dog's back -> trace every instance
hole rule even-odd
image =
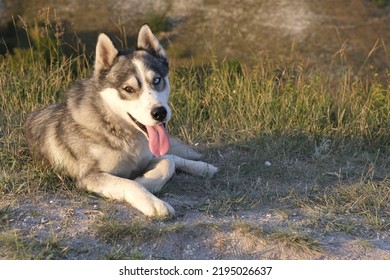
[[[28,116],[25,123],[24,132],[29,149],[36,159],[54,166],[60,166],[65,169],[66,172],[73,176],[79,171],[75,167],[77,164],[77,158],[75,153],[69,144],[70,144],[72,140],[69,134],[69,131],[73,130],[72,125],[71,117],[66,106],[66,102],[50,106],[32,113]]]

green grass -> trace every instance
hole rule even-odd
[[[389,129],[390,121],[389,117],[390,99],[388,92],[388,84],[384,85],[378,81],[365,82],[361,80],[351,81],[351,74],[347,71],[336,85],[331,83],[326,73],[308,73],[285,70],[280,75],[273,66],[262,65],[249,74],[245,72],[238,66],[227,63],[212,62],[208,67],[176,69],[172,75],[172,102],[174,109],[174,119],[171,127],[190,128],[185,133],[179,129],[178,133],[188,134],[217,143],[230,143],[240,141],[255,140],[267,135],[290,137],[301,135],[306,135],[312,139],[331,138],[339,141],[350,140],[355,140],[363,144],[385,146],[389,144],[390,134]]]
[[[155,227],[152,222],[144,219],[135,219],[131,221],[120,222],[114,218],[108,216],[104,216],[96,223],[95,230],[96,233],[102,240],[115,243],[124,239],[128,240],[134,244],[142,244],[142,242],[151,242],[157,240],[167,234],[176,232],[182,230],[184,226],[180,224],[172,224],[161,227]]]
[[[31,236],[24,236],[17,231],[13,230],[8,230],[10,231],[0,232],[0,245],[2,249],[0,253],[0,259],[29,259],[38,260],[59,259],[64,257],[67,251],[67,248],[62,246],[57,237],[52,236],[47,238],[41,239],[35,238]]]
[[[350,185],[345,185],[332,191],[326,192],[322,198],[316,203],[317,207],[323,207],[324,210],[336,215],[340,214],[349,215],[356,215],[360,217],[368,224],[375,228],[382,230],[389,230],[390,228],[389,204],[390,198],[390,184],[389,180],[378,182],[374,182],[370,181],[365,183],[361,182]]]
[[[280,244],[287,247],[292,248],[298,251],[321,251],[319,243],[316,239],[307,234],[290,229],[267,229],[261,226],[252,223],[244,222],[236,222],[233,226],[234,230],[246,235],[251,235],[254,239],[258,238],[259,240],[252,240],[254,243],[258,242],[262,240],[268,243],[275,244]]]
[[[352,79],[352,75],[347,69],[338,82],[330,82],[327,73],[307,73],[296,65],[278,66],[260,63],[252,72],[244,71],[238,63],[218,62],[212,60],[208,66],[171,69],[173,118],[170,127],[172,132],[195,141],[199,139],[220,144],[235,143],[239,141],[253,141],[269,135],[279,137],[292,137],[304,135],[314,140],[324,138],[335,139],[339,142],[354,140],[363,145],[370,145],[375,148],[388,148],[390,141],[390,100],[388,81],[384,82],[374,80]],[[76,78],[86,77],[91,70],[90,55],[84,54],[67,57],[61,51],[61,40],[53,35],[53,27],[47,26],[43,29],[35,27],[25,33],[31,46],[27,49],[15,49],[13,54],[8,54],[0,59],[1,73],[0,83],[2,95],[0,96],[1,120],[5,124],[2,128],[2,134],[11,128],[16,128],[21,125],[24,115],[33,110],[58,101]],[[36,34],[39,30],[45,34]]]
[[[389,4],[389,0],[371,0],[369,1],[373,3],[380,8],[384,8],[385,7]]]
[[[164,191],[178,195],[184,193],[200,200],[188,206],[180,206],[178,213],[189,211],[200,212],[208,217],[221,216],[230,217],[245,211],[259,211],[262,207],[270,209],[282,222],[270,230],[242,221],[232,229],[301,250],[320,251],[319,240],[303,232],[305,226],[323,233],[342,232],[365,239],[360,230],[385,231],[389,229],[390,185],[389,179],[390,157],[390,79],[355,77],[347,67],[339,78],[331,79],[331,73],[303,69],[300,63],[274,64],[260,60],[254,69],[246,70],[240,64],[212,59],[208,65],[172,68],[170,74],[173,117],[168,126],[169,132],[192,144],[200,143],[200,149],[207,153],[205,158],[221,168],[216,179],[196,179],[180,176],[171,180]],[[66,258],[68,249],[56,235],[40,240],[13,229],[14,209],[7,199],[16,200],[39,194],[56,193],[79,195],[72,180],[54,170],[41,168],[30,158],[22,132],[23,121],[30,112],[59,101],[74,80],[86,77],[92,72],[91,53],[76,52],[70,56],[62,52],[62,42],[55,27],[47,21],[28,28],[22,24],[28,47],[15,49],[0,58],[0,196],[0,230],[1,258]],[[183,224],[170,221],[162,225],[158,221],[134,220],[124,222],[104,215],[91,230],[104,243],[119,244],[127,240],[137,245],[153,240],[161,240],[172,234],[185,234],[189,229]],[[135,259],[144,257],[135,248],[119,247],[103,254],[101,258],[111,259],[128,258]],[[298,226],[289,220],[296,214],[307,221]],[[215,232],[227,227],[217,225]],[[81,45],[73,48],[83,50]],[[267,160],[272,166],[264,165]]]
[[[388,179],[378,181],[369,180],[365,182],[361,181],[354,183],[338,183],[330,187],[322,188],[318,188],[310,193],[303,195],[295,190],[291,190],[291,192],[279,198],[286,208],[300,209],[300,214],[311,222],[311,226],[327,233],[332,232],[344,232],[360,238],[367,232],[371,230],[386,231],[390,229],[389,200],[390,202],[390,183]]]

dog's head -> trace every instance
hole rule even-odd
[[[101,88],[100,95],[111,112],[115,114],[129,124],[134,126],[145,134],[148,138],[151,151],[157,156],[165,154],[168,150],[169,146],[169,138],[165,129],[165,123],[171,118],[171,110],[168,104],[170,89],[168,77],[168,62],[166,54],[158,40],[147,25],[143,25],[138,34],[137,45],[135,50],[130,50],[120,51],[115,48],[109,37],[104,34],[100,34],[97,42],[94,75],[96,82],[99,83]]]

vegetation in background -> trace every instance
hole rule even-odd
[[[300,63],[274,64],[260,58],[257,67],[248,72],[239,63],[211,60],[209,65],[173,68],[170,73],[173,117],[168,126],[171,133],[206,150],[221,168],[222,175],[212,181],[200,181],[208,198],[195,206],[195,210],[211,215],[229,215],[239,210],[249,210],[268,203],[279,205],[280,220],[286,220],[296,209],[309,220],[310,226],[325,233],[341,231],[360,236],[361,228],[385,231],[390,228],[389,205],[390,199],[388,173],[390,166],[390,75],[384,80],[355,77],[346,66],[340,78],[334,79],[326,72],[306,72]],[[76,193],[71,180],[52,170],[42,170],[34,164],[28,154],[22,132],[23,121],[28,113],[61,100],[73,81],[88,76],[91,72],[91,54],[83,53],[83,45],[75,46],[76,52],[70,56],[63,53],[61,23],[44,20],[30,26],[21,21],[29,48],[17,48],[0,58],[0,194],[8,196],[57,191]],[[0,207],[0,244],[3,249],[0,258],[65,258],[68,249],[56,235],[40,241],[11,228],[12,206]],[[152,221],[125,223],[102,218],[95,228],[95,234],[105,242],[119,242],[126,238],[139,245],[148,238],[158,239],[185,231],[186,226],[180,223],[158,227]],[[320,251],[319,239],[291,230],[264,230],[261,226],[239,222],[232,228],[241,234],[269,240],[265,235],[269,235],[278,242],[307,250]],[[126,254],[117,248],[102,258],[122,258]],[[273,181],[288,186],[271,188],[263,182]],[[181,188],[181,183],[173,179],[166,188]],[[137,251],[131,250],[132,258],[142,258]],[[295,190],[293,183],[298,180],[304,181]],[[263,165],[269,158],[273,164]],[[214,186],[206,189],[208,184]]]
[[[389,0],[370,0],[370,2],[372,2],[376,5],[381,8],[385,7],[389,4]]]

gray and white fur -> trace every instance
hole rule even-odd
[[[170,91],[168,76],[169,67],[166,53],[148,26],[143,24],[138,34],[136,50],[117,51],[108,36],[100,33],[97,44],[94,70],[90,78],[78,81],[71,87],[63,102],[32,113],[28,116],[25,125],[25,134],[30,150],[35,157],[47,162],[53,166],[62,168],[72,177],[76,178],[78,186],[112,199],[124,200],[147,216],[171,216],[175,213],[173,207],[152,194],[159,191],[174,173],[176,168],[195,175],[210,176],[217,172],[217,168],[199,160],[201,155],[174,138],[170,140],[170,150],[165,130],[165,123],[171,118],[171,110],[168,103]]]

